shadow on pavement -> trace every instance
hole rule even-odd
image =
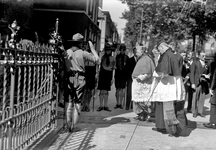
[[[181,137],[186,137],[190,135],[192,131],[196,129],[197,127],[197,122],[188,120],[188,124],[186,128],[178,135]]]
[[[55,147],[55,149],[62,149],[67,150],[65,149],[76,150],[87,149],[89,150],[96,147],[96,146],[94,143],[92,146],[91,142],[95,136],[95,131],[96,133],[98,129],[102,128],[106,128],[114,124],[125,123],[131,122],[130,121],[130,119],[122,117],[117,117],[109,120],[103,120],[104,123],[102,124],[98,123],[96,124],[82,123],[78,125],[78,129],[79,127],[81,130],[77,132],[69,133],[65,133],[63,132],[59,134],[58,138],[54,141],[52,145],[53,146],[48,149],[52,149],[52,147]],[[58,139],[62,139],[61,141]]]

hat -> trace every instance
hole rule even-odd
[[[111,50],[112,50],[112,45],[111,45],[108,43],[106,43],[104,49],[106,50],[104,51]]]
[[[158,50],[162,53],[163,53],[170,48],[170,46],[164,42],[162,43],[158,46]]]
[[[119,49],[122,50],[120,49],[125,50],[126,50],[126,45],[125,44],[121,44]]]
[[[81,42],[85,39],[84,38],[80,33],[77,33],[73,35],[72,40],[72,41],[77,42]]]

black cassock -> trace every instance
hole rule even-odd
[[[159,73],[164,73],[166,76],[166,74],[170,76],[181,76],[181,68],[180,68],[178,60],[176,56],[171,50],[172,49],[168,49],[165,53],[162,54],[158,62],[158,64],[156,68],[156,72]],[[179,125],[180,129],[179,127],[180,132],[185,129],[188,123],[186,116],[186,114],[184,110],[184,101],[176,101],[178,102],[174,102],[174,106],[176,117],[179,121],[180,122]]]
[[[155,70],[158,73],[164,73],[165,75],[174,76],[181,76],[181,72],[178,64],[178,59],[177,61],[175,54],[170,50],[172,49],[169,49],[161,55],[159,59],[158,64]]]

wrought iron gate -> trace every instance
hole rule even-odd
[[[41,45],[33,46],[27,46],[22,47],[18,49],[14,49],[0,48],[0,149],[3,150],[22,149],[29,144],[46,130],[55,127],[56,115],[57,98],[57,94],[58,86],[52,81],[56,80],[56,76],[54,76],[55,69],[53,69],[58,67],[58,58],[57,53],[47,46],[39,46]]]

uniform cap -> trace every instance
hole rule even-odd
[[[126,45],[125,44],[121,44],[120,46],[120,50],[126,50]]]
[[[73,41],[75,41],[80,42],[84,40],[84,37],[79,33],[77,33],[73,35],[72,40]]]

